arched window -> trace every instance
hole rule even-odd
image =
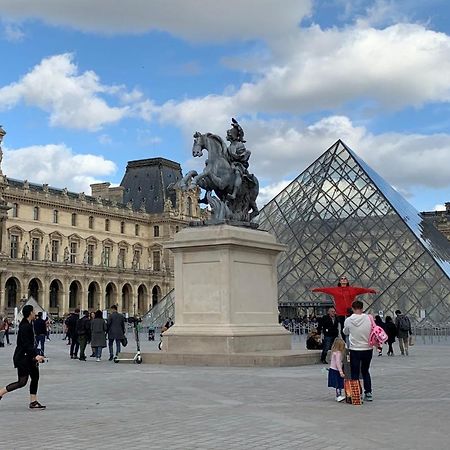
[[[53,223],[58,223],[58,210],[53,210]]]
[[[105,231],[110,231],[110,221],[109,219],[105,219]]]
[[[159,237],[160,235],[160,233],[159,226],[156,225],[153,227],[154,231],[154,237]]]
[[[89,229],[93,229],[94,227],[94,218],[93,216],[89,216],[88,223],[88,225]]]
[[[77,224],[77,215],[76,213],[72,213],[71,220],[71,222],[72,226],[76,226]]]
[[[39,220],[39,207],[35,206],[33,212],[33,216],[34,220]]]

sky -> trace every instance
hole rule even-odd
[[[446,0],[175,0],[17,0],[0,0],[0,122],[7,133],[3,142],[3,172],[9,177],[90,194],[90,183],[109,181],[119,185],[128,161],[159,156],[180,162],[184,173],[191,169],[202,170],[205,158],[192,158],[193,132],[209,132],[225,136],[232,117],[236,117],[245,131],[246,145],[251,152],[250,171],[260,179],[259,205],[264,205],[338,139],[341,139],[422,212],[441,208],[450,198],[450,3]]]

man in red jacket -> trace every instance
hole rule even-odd
[[[341,276],[338,283],[337,287],[325,287],[312,289],[313,292],[320,292],[331,295],[333,297],[333,301],[336,311],[336,315],[341,328],[341,336],[345,341],[345,336],[342,331],[344,326],[344,322],[349,310],[351,311],[352,304],[356,297],[356,296],[367,293],[377,294],[375,290],[371,289],[353,286],[350,286],[346,276]]]

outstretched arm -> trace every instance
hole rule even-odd
[[[310,291],[315,292],[320,292],[334,296],[336,293],[337,288],[335,287],[321,287],[319,288],[315,288]]]
[[[367,293],[375,294],[377,293],[374,289],[370,288],[357,287],[353,287],[354,290],[356,295],[359,295]]]

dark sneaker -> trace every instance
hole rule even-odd
[[[45,406],[41,404],[37,401],[36,401],[29,403],[29,408],[32,409],[46,409],[46,406]]]
[[[109,357],[109,361],[111,361],[115,358],[112,356],[111,356]]]
[[[373,399],[372,393],[368,392],[369,393],[365,393],[364,397],[364,401],[370,402],[374,400]]]

